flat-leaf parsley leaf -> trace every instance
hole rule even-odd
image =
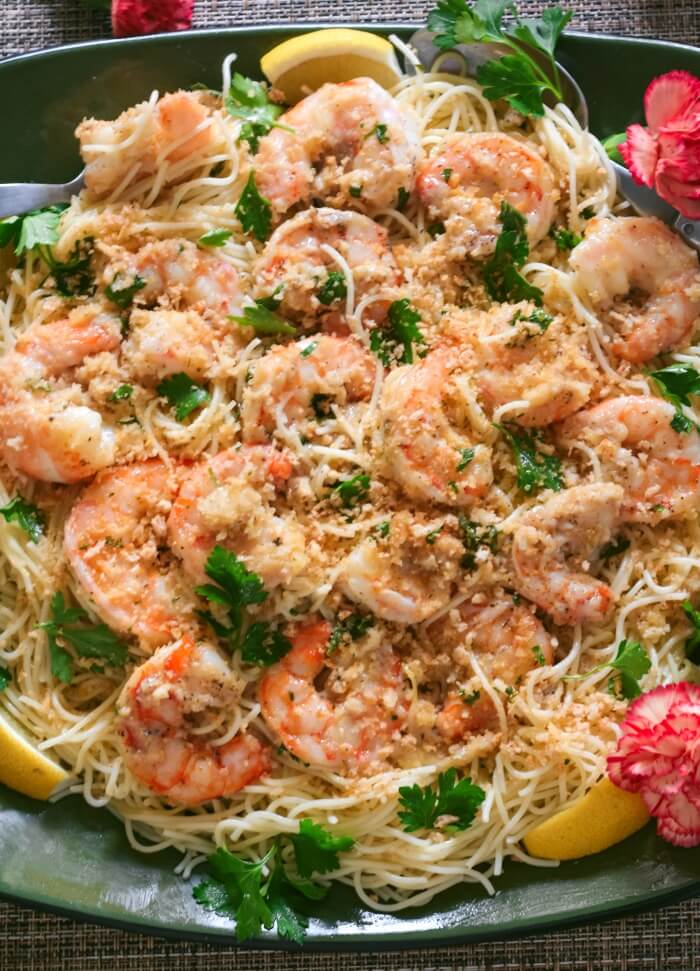
[[[91,624],[87,614],[82,608],[67,608],[62,592],[56,592],[51,599],[51,619],[36,626],[46,631],[48,640],[52,674],[64,683],[70,683],[73,676],[73,658],[62,644],[70,644],[80,658],[100,658],[113,667],[122,667],[127,659],[127,648],[112,630],[103,623]]]
[[[210,394],[203,386],[193,381],[185,372],[180,372],[164,379],[158,384],[156,390],[159,395],[165,397],[170,405],[175,411],[176,421],[183,422],[192,412],[206,404],[210,399]]]
[[[5,505],[0,508],[0,513],[7,522],[16,522],[30,538],[34,543],[38,542],[43,534],[45,527],[45,518],[43,513],[39,508],[25,500],[22,496],[17,495]]]
[[[472,782],[469,777],[457,781],[457,773],[453,767],[438,775],[436,786],[430,786],[422,788],[418,785],[399,787],[401,810],[398,814],[405,831],[412,832],[423,829],[439,828],[448,831],[459,831],[469,827],[486,795],[483,789]],[[443,826],[441,818],[446,817]]]
[[[256,185],[254,172],[251,168],[247,181],[236,205],[234,211],[244,231],[250,233],[260,242],[265,242],[270,234],[272,219],[272,210],[269,201],[260,194]]]

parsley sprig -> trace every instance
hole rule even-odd
[[[414,362],[414,345],[419,348],[426,343],[418,325],[422,317],[406,297],[392,302],[389,308],[387,324],[372,331],[370,337],[370,348],[387,368],[394,362],[401,364],[410,364]],[[419,356],[425,356],[419,351]]]
[[[375,620],[372,615],[363,615],[359,613],[353,613],[341,620],[337,621],[330,635],[326,650],[327,655],[333,653],[341,644],[353,642],[362,638],[366,632],[374,626]]]
[[[345,276],[342,272],[333,270],[328,273],[326,279],[319,289],[317,295],[319,302],[327,306],[334,302],[345,298],[347,294],[347,284]]]
[[[456,769],[452,768],[439,774],[435,785],[421,788],[418,784],[399,788],[401,810],[398,815],[405,831],[412,832],[423,829],[440,829],[448,832],[464,830],[470,826],[479,807],[485,798],[485,791],[467,777],[457,781]]]
[[[236,72],[232,77],[229,91],[225,98],[225,106],[230,115],[243,121],[238,140],[247,142],[253,154],[257,153],[260,138],[267,134],[273,127],[281,127],[288,131],[293,131],[285,125],[278,125],[277,120],[284,110],[282,106],[271,101],[263,84]]]
[[[201,611],[200,615],[226,644],[230,651],[240,650],[242,658],[246,663],[267,666],[276,662],[291,649],[291,643],[281,632],[265,621],[255,621],[246,628],[246,607],[264,603],[268,596],[260,576],[248,568],[232,551],[216,545],[208,557],[205,567],[205,574],[214,582],[196,586],[195,592],[207,600],[225,609],[228,617],[228,625],[220,621],[209,611]]]
[[[269,201],[261,195],[257,188],[254,172],[251,168],[248,178],[234,210],[236,216],[245,232],[250,233],[260,242],[265,242],[270,235],[272,220],[272,210]]]
[[[337,870],[340,864],[339,853],[351,850],[355,842],[350,836],[335,836],[323,827],[309,819],[301,819],[298,833],[278,837],[265,855],[257,861],[243,860],[221,847],[207,860],[213,877],[198,884],[193,891],[194,898],[200,905],[221,915],[235,920],[238,941],[258,936],[263,928],[274,928],[279,936],[300,944],[304,941],[308,920],[299,908],[304,906],[304,899],[316,901],[326,896],[329,888],[310,879],[314,873],[323,874]],[[297,872],[291,871],[284,861],[282,852],[285,840],[291,841]]]
[[[679,433],[687,433],[699,426],[684,413],[683,406],[691,406],[690,395],[700,395],[700,374],[693,366],[678,362],[651,373],[651,377],[654,381],[662,396],[674,406],[676,412],[670,423],[672,428]]]
[[[296,333],[296,328],[275,312],[281,301],[274,295],[255,300],[253,304],[244,307],[242,315],[230,315],[229,319],[241,326],[252,327],[256,334],[265,335],[292,335]]]
[[[369,475],[365,473],[359,473],[347,479],[340,481],[331,487],[331,494],[337,498],[342,508],[349,509],[365,499],[369,493],[370,485],[371,481]]]
[[[64,683],[71,683],[74,673],[73,657],[64,645],[70,645],[79,658],[99,658],[112,667],[122,667],[127,659],[127,648],[112,630],[103,623],[95,624],[91,623],[87,614],[81,607],[66,607],[64,595],[60,592],[56,592],[51,599],[51,619],[36,626],[46,631],[48,641],[52,675]]]
[[[502,229],[497,241],[494,253],[484,266],[483,277],[487,293],[492,299],[500,302],[530,300],[540,307],[542,301],[543,293],[541,289],[530,284],[519,272],[529,256],[529,245],[526,232],[526,218],[507,202],[502,200],[499,216]]]
[[[542,488],[559,491],[564,487],[560,459],[555,455],[551,455],[540,451],[537,446],[542,437],[536,432],[531,433],[511,424],[497,424],[496,426],[504,435],[512,448],[516,462],[516,475],[518,487],[527,494]]]
[[[166,398],[169,404],[175,411],[175,417],[178,422],[182,422],[194,411],[206,404],[210,399],[210,393],[201,385],[194,381],[184,372],[180,372],[163,379],[157,386],[156,390],[159,395]]]
[[[525,115],[543,116],[544,112],[543,95],[548,92],[558,101],[563,101],[563,92],[554,54],[561,33],[572,17],[572,13],[556,6],[545,9],[540,18],[519,18],[513,0],[476,0],[471,5],[464,0],[438,0],[437,6],[428,14],[428,28],[436,32],[435,42],[438,47],[448,50],[458,45],[478,42],[497,43],[510,49],[511,53],[497,59],[488,61],[477,70],[477,79],[484,88],[484,95],[490,100],[504,99],[515,109]],[[516,13],[515,21],[511,24],[503,24],[505,12]],[[543,69],[534,55],[545,59],[547,70]]]
[[[111,281],[105,288],[105,294],[109,300],[115,304],[119,309],[124,310],[128,309],[131,305],[137,293],[146,287],[146,281],[138,275],[133,276],[132,282],[117,286],[122,274],[118,272]]]
[[[94,241],[90,236],[77,241],[66,261],[55,260],[51,247],[42,248],[42,255],[50,268],[56,290],[58,294],[64,297],[85,296],[93,296],[96,290],[96,285],[92,270],[92,261],[94,254]]]
[[[0,508],[0,513],[7,522],[16,522],[35,544],[39,541],[44,532],[45,526],[45,518],[43,512],[36,506],[24,499],[21,495],[17,495],[5,505]]]
[[[212,248],[218,248],[224,246],[232,235],[232,231],[222,228],[215,228],[201,235],[197,241],[200,246]]]
[[[632,699],[638,697],[641,693],[640,680],[647,674],[651,667],[651,661],[647,653],[639,642],[624,639],[619,644],[615,658],[609,662],[604,662],[581,674],[564,676],[564,680],[580,680],[609,668],[615,672],[615,676],[610,681],[608,687],[612,694],[617,694],[624,699]]]
[[[59,226],[62,213],[68,206],[64,203],[29,211],[21,215],[11,216],[0,220],[0,248],[13,244],[16,256],[45,247],[52,247],[59,239]]]

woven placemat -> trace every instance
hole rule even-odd
[[[310,955],[247,951],[162,940],[81,924],[0,902],[0,971],[224,971],[380,971],[634,971],[700,971],[700,898],[658,911],[608,923],[510,942],[380,955]],[[421,20],[431,3],[415,0],[336,0],[332,6],[320,0],[196,0],[195,27],[208,27],[292,21]],[[109,36],[108,19],[77,0],[0,0],[0,57],[79,40]],[[564,4],[575,11],[573,26],[577,29],[663,38],[688,43],[700,43],[700,0],[569,0]],[[530,13],[541,8],[541,3],[520,0],[519,8]]]

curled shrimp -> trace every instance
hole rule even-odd
[[[553,659],[553,640],[530,609],[523,604],[514,605],[511,599],[497,598],[484,606],[466,602],[459,608],[457,621],[450,618],[431,629],[431,636],[442,646],[449,646],[454,654],[474,655],[481,669],[490,681],[500,680],[510,687],[515,686],[529,671],[542,664],[551,664]],[[451,743],[469,734],[497,726],[496,711],[493,702],[481,688],[477,677],[459,690],[450,690],[436,720],[436,728]]]
[[[329,285],[329,271],[338,272],[338,265],[332,250],[338,252],[352,273],[355,300],[398,283],[399,274],[388,240],[387,231],[362,213],[319,208],[299,213],[278,227],[268,241],[256,267],[256,289],[259,296],[267,296],[279,290],[280,310],[283,315],[295,320],[315,320],[322,317],[332,324],[341,322],[345,305],[344,292],[348,284],[343,276],[343,296]],[[373,301],[365,315],[379,324],[387,315],[388,301]]]
[[[316,423],[319,401],[323,404],[324,413],[329,413],[332,407],[343,408],[355,402],[365,401],[370,398],[376,377],[376,362],[372,355],[355,338],[320,335],[315,338],[274,347],[255,364],[252,377],[245,388],[241,411],[242,431],[245,442],[264,442],[274,431],[281,415],[285,423],[294,423],[302,432],[309,431],[302,423]]]
[[[596,370],[587,351],[584,331],[571,333],[568,323],[559,316],[555,318],[528,304],[523,303],[516,305],[498,304],[486,312],[472,314],[456,325],[460,331],[460,344],[468,350],[469,366],[486,408],[490,413],[502,409],[507,418],[527,427],[542,427],[568,417],[587,403],[596,379]]]
[[[649,217],[592,219],[587,228],[585,238],[573,251],[569,261],[576,272],[576,287],[604,312],[603,319],[616,333],[611,345],[614,354],[632,363],[641,364],[689,340],[700,313],[700,270],[697,257],[689,247],[660,220]]]
[[[642,396],[623,396],[604,401],[571,417],[559,427],[557,434],[561,445],[573,450],[577,443],[583,443],[595,451],[606,479],[616,482],[625,488],[620,514],[623,521],[654,523],[671,516],[683,514],[696,509],[700,500],[700,436],[694,427],[683,433],[676,432],[671,424],[677,414],[673,405],[660,399]]]
[[[316,197],[332,207],[357,209],[371,214],[396,205],[400,190],[411,191],[415,178],[415,169],[422,156],[419,122],[412,110],[401,105],[372,79],[357,78],[343,83],[325,84],[278,119],[279,125],[261,140],[256,160],[256,181],[259,191],[271,204],[274,212],[279,218],[297,204],[307,205]]]
[[[156,459],[105,470],[85,489],[73,507],[65,526],[64,549],[74,575],[94,603],[98,615],[111,627],[120,633],[137,637],[147,648],[161,645],[178,636],[187,625],[186,616],[192,605],[188,594],[162,553],[166,531],[166,523],[177,489],[177,479],[162,461]]]
[[[90,477],[114,461],[117,439],[116,431],[104,423],[101,414],[90,407],[86,395],[74,379],[74,370],[91,356],[116,349],[120,343],[120,320],[116,317],[105,313],[95,304],[74,309],[66,318],[43,324],[32,324],[18,339],[15,347],[0,360],[0,446],[4,460],[15,471],[43,481],[73,483]]]
[[[499,132],[450,135],[433,155],[420,166],[416,182],[418,193],[432,218],[443,222],[449,238],[469,256],[479,259],[491,254],[501,230],[499,215],[502,202],[507,202],[526,218],[528,240],[532,246],[546,235],[554,218],[555,185],[550,167],[532,147],[523,141]]]
[[[292,464],[284,454],[271,446],[244,446],[228,449],[189,467],[168,519],[167,528],[171,548],[180,558],[187,575],[196,582],[206,581],[205,566],[208,557],[216,544],[232,550],[250,570],[258,573],[267,589],[289,584],[308,564],[303,531],[291,514],[283,516],[276,513],[273,502],[292,473]]]
[[[216,142],[210,119],[210,112],[197,93],[178,91],[166,95],[158,101],[154,109],[148,101],[132,107],[111,121],[91,119],[82,120],[75,133],[79,141],[81,155],[86,165],[85,178],[87,187],[94,196],[103,196],[115,189],[125,180],[153,174],[161,160],[172,164],[204,154]],[[174,168],[172,177],[166,181],[178,181],[178,170]]]
[[[465,391],[466,377],[456,372],[453,355],[449,347],[434,349],[422,362],[397,368],[388,375],[384,382],[380,407],[384,452],[384,463],[388,474],[398,483],[409,498],[461,507],[470,506],[486,493],[492,481],[491,451],[489,446],[478,442],[470,425],[469,411],[470,397]]]
[[[380,632],[372,630],[359,642],[328,656],[327,649],[331,628],[328,622],[319,619],[307,622],[297,628],[291,636],[292,648],[281,661],[269,668],[260,681],[259,696],[264,721],[290,752],[307,763],[329,768],[345,767],[356,772],[372,772],[390,753],[406,714],[401,663],[390,647],[382,642]],[[318,688],[319,675],[326,673],[324,688]]]
[[[384,538],[372,536],[357,544],[343,562],[338,579],[340,589],[352,600],[364,606],[381,619],[403,624],[415,624],[425,621],[448,603],[460,574],[460,563],[465,550],[462,543],[442,528],[443,522],[424,521],[401,511],[392,517],[388,535]]]
[[[119,698],[117,727],[127,767],[138,780],[170,802],[191,806],[233,795],[268,771],[270,764],[267,748],[250,733],[237,734],[220,744],[214,736],[228,710],[239,700],[242,686],[218,650],[208,644],[197,644],[188,636],[161,648],[130,675]]]
[[[556,624],[599,623],[605,619],[616,598],[609,585],[587,573],[590,555],[610,539],[619,521],[624,492],[620,486],[608,482],[573,487],[553,496],[524,515],[518,522],[514,530],[512,551],[517,589],[550,615]]]
[[[115,248],[109,251],[109,263],[104,274],[104,283],[117,292],[137,283],[141,284],[134,296],[135,306],[152,306],[165,300],[173,309],[190,309],[200,311],[203,315],[221,318],[241,312],[244,293],[238,273],[228,262],[202,250],[190,241],[177,237],[148,243],[134,254]]]

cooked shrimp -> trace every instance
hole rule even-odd
[[[473,312],[454,322],[452,329],[458,331],[461,345],[468,349],[470,367],[486,408],[491,413],[504,407],[506,418],[527,427],[541,427],[566,418],[586,404],[596,379],[596,370],[588,354],[585,333],[581,328],[574,332],[561,316],[554,317],[525,303],[496,305],[487,312]]]
[[[295,423],[301,428],[301,422],[319,420],[314,416],[313,403],[321,398],[328,411],[332,404],[341,408],[370,398],[376,375],[376,360],[355,338],[321,335],[312,339],[274,347],[255,364],[252,377],[244,391],[241,413],[243,439],[250,442],[264,441],[273,433],[280,414],[286,423]]]
[[[84,119],[74,132],[80,143],[81,156],[86,164],[86,187],[96,196],[106,195],[122,183],[154,173],[161,162],[176,163],[194,155],[194,160],[211,148],[215,140],[210,113],[197,93],[178,91],[162,97],[154,107],[150,102],[144,102],[129,109],[111,121]],[[174,181],[182,175],[175,169],[166,182]]]
[[[178,636],[187,625],[187,615],[193,605],[175,570],[162,561],[161,549],[164,544],[167,518],[177,489],[177,479],[159,459],[103,470],[85,490],[74,505],[65,526],[64,549],[74,575],[93,601],[97,612],[104,622],[120,633],[135,636],[147,647],[160,645]]]
[[[577,441],[594,450],[600,462],[605,478],[617,482],[625,488],[620,514],[623,521],[642,522],[652,524],[669,517],[696,510],[700,501],[700,434],[693,428],[684,433],[677,433],[670,425],[676,413],[673,405],[660,399],[640,396],[624,396],[607,400],[570,418],[558,430],[559,441],[564,447],[575,448]]]
[[[262,297],[271,295],[280,289],[280,314],[292,319],[313,321],[320,317],[342,318],[345,301],[324,290],[330,270],[339,271],[333,254],[325,248],[330,247],[338,252],[352,272],[355,300],[397,283],[400,277],[388,242],[387,230],[360,213],[321,208],[299,213],[277,228],[267,243],[255,271],[257,294]],[[371,303],[366,316],[379,324],[386,315],[389,303],[385,300]]]
[[[517,589],[550,615],[556,624],[598,623],[604,620],[616,599],[614,592],[606,583],[590,575],[588,558],[611,537],[619,521],[624,492],[620,486],[609,482],[573,487],[553,496],[524,515],[516,525],[513,538],[513,557]]]
[[[469,398],[465,391],[466,376],[455,371],[453,354],[449,348],[434,349],[422,362],[397,368],[387,376],[383,387],[380,408],[384,449],[384,462],[388,474],[397,481],[409,498],[463,507],[472,505],[486,492],[492,481],[491,453],[489,446],[477,442],[469,422]]]
[[[206,581],[205,566],[208,557],[216,544],[232,550],[250,570],[258,573],[267,589],[288,584],[308,566],[304,532],[290,513],[283,516],[275,512],[273,501],[292,473],[292,464],[284,454],[270,446],[244,446],[229,449],[197,463],[187,470],[185,480],[175,501],[167,523],[169,541],[172,549],[181,559],[186,573],[196,582]]]
[[[43,324],[32,324],[18,339],[15,347],[0,360],[0,446],[4,460],[15,471],[44,481],[70,483],[88,478],[114,461],[117,434],[89,404],[82,390],[73,380],[73,370],[91,356],[116,349],[120,342],[120,320],[94,305],[86,305],[72,311],[66,318]]]
[[[320,619],[310,621],[297,628],[291,638],[293,647],[280,662],[268,669],[260,682],[259,695],[264,720],[290,752],[307,763],[330,768],[345,766],[348,771],[371,772],[391,751],[393,738],[400,729],[406,714],[401,663],[390,647],[383,642],[379,631],[370,630],[361,643],[356,642],[346,651],[340,649],[328,658],[326,651],[331,630],[330,623]],[[316,687],[319,677],[325,670],[327,678],[323,688]]]
[[[119,699],[117,729],[122,745],[126,765],[137,779],[170,802],[193,806],[232,795],[268,771],[270,764],[267,748],[251,734],[238,734],[219,745],[213,735],[222,719],[238,700],[242,686],[218,650],[206,644],[196,644],[188,636],[158,649],[154,655],[134,671],[126,683]],[[213,726],[210,732],[203,731],[209,723]]]
[[[117,250],[110,254],[110,261],[103,281],[116,290],[125,289],[139,278],[145,285],[135,292],[134,305],[153,305],[165,298],[174,309],[193,309],[219,318],[242,313],[243,291],[237,270],[228,263],[200,249],[193,243],[184,239],[172,238],[148,243],[135,254]]]
[[[211,324],[194,311],[144,310],[137,309],[131,312],[129,323],[129,335],[122,348],[122,362],[132,377],[143,384],[156,382],[176,373],[184,373],[194,380],[201,380],[208,376],[216,359],[216,331]]]
[[[477,259],[491,255],[502,227],[498,219],[502,202],[507,202],[526,218],[528,238],[532,246],[546,235],[554,218],[555,186],[551,168],[536,151],[524,141],[499,132],[451,135],[432,157],[426,160],[419,169],[417,180],[418,193],[433,219],[442,220],[449,236],[467,255]]]
[[[339,588],[352,600],[364,606],[381,619],[409,625],[425,621],[449,602],[460,573],[460,564],[464,551],[463,543],[442,529],[442,522],[424,521],[401,511],[392,517],[388,536],[384,539],[372,536],[359,543],[345,559],[338,577]]]
[[[512,600],[497,599],[486,606],[463,604],[459,609],[459,620],[455,623],[451,617],[431,629],[432,635],[442,647],[449,646],[454,651],[471,652],[490,681],[499,680],[510,686],[515,686],[531,670],[541,664],[551,664],[553,659],[552,639],[542,624],[525,605],[513,605]],[[468,734],[496,726],[496,713],[493,703],[486,693],[478,687],[479,683],[477,678],[461,691],[450,691],[436,720],[437,730],[452,743]]]
[[[371,214],[396,204],[400,189],[412,190],[415,178],[415,169],[422,156],[419,122],[412,110],[400,105],[374,81],[367,78],[358,78],[338,84],[325,84],[278,119],[279,124],[291,129],[275,128],[261,140],[256,160],[256,183],[261,194],[269,200],[276,216],[280,217],[297,204],[307,205],[316,197],[332,207],[357,209]]]
[[[584,241],[572,252],[570,262],[575,271],[577,288],[588,296],[594,305],[605,312],[603,318],[617,333],[610,346],[616,355],[632,363],[641,364],[689,340],[700,315],[700,269],[697,256],[680,238],[658,219],[646,217],[593,219],[588,225]]]

